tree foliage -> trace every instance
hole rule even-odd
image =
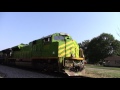
[[[113,35],[105,33],[103,33],[97,37],[94,37],[91,41],[87,40],[83,41],[85,42],[80,43],[80,44],[84,51],[85,57],[86,55],[89,60],[89,62],[94,63],[96,63],[100,61],[100,60],[104,60],[104,58],[105,58],[112,55],[120,55],[120,41],[116,40],[115,39],[113,36]]]
[[[114,42],[112,44],[113,48],[113,52],[112,55],[116,55],[120,56],[120,41],[116,40],[114,40]]]

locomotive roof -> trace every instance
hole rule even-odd
[[[55,34],[65,35],[69,35],[66,33],[61,33],[63,32],[59,33],[55,33],[45,36],[42,37],[42,38],[31,41],[31,42],[35,41],[46,38],[50,37]]]
[[[52,34],[51,34],[41,38],[41,39],[45,38],[50,37],[55,34],[65,35],[69,35],[65,33],[54,33]]]
[[[55,34],[63,35],[67,35],[70,36],[66,33],[62,32],[58,33],[54,33],[41,38],[42,40],[42,38],[46,38],[51,36]]]
[[[6,48],[8,49],[1,50],[1,52],[6,52],[10,50],[10,48]]]

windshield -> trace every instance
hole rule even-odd
[[[54,40],[64,40],[65,38],[65,36],[54,36]]]

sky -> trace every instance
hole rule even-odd
[[[112,34],[115,38],[116,39],[120,40],[120,37],[116,34],[119,33],[120,33],[120,12],[0,12],[0,50],[1,50],[15,46],[20,44],[21,43],[27,44],[32,41],[40,38],[44,36],[47,36],[51,34],[56,33],[62,32],[67,33],[75,40],[79,43],[80,43],[85,40],[90,40],[93,38],[98,36],[103,33],[107,33]]]

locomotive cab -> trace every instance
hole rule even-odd
[[[53,35],[53,42],[58,42],[58,48],[57,53],[58,51],[58,56],[56,56],[60,59],[59,62],[59,66],[60,70],[64,70],[65,72],[66,73],[71,76],[72,76],[71,73],[72,72],[77,72],[78,76],[80,73],[78,73],[84,69],[84,65],[83,61],[84,59],[84,55],[82,51],[79,47],[78,43],[69,36],[68,34],[64,33],[60,33],[58,34]]]

